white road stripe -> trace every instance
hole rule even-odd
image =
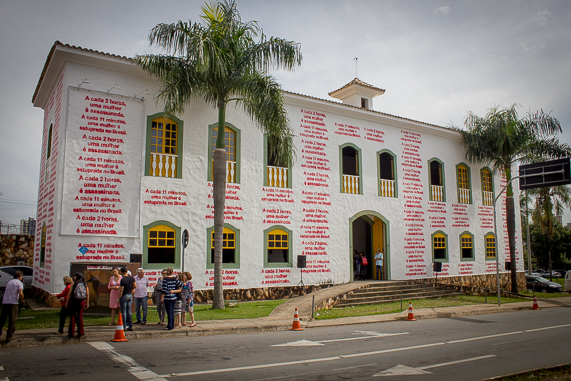
[[[340,359],[353,358],[390,353],[426,348],[435,347],[439,346],[494,338],[511,335],[523,334],[536,331],[569,327],[571,324],[560,325],[529,330],[524,330],[477,337],[457,340],[438,342],[412,346],[367,352],[327,357],[285,362],[264,364],[230,368],[178,373],[174,373],[167,375],[161,375],[160,377],[188,376],[206,374],[224,373],[229,372],[245,370],[251,370],[305,364],[332,361],[339,361]]]
[[[149,381],[168,381],[162,376],[160,376],[153,372],[137,364],[135,360],[128,356],[118,353],[114,347],[107,343],[103,342],[91,342],[90,345],[96,349],[106,353],[111,359],[119,363],[128,367],[128,371],[134,376],[140,380]]]
[[[486,355],[482,356],[476,357],[471,358],[453,361],[437,364],[430,365],[422,367],[418,367],[415,369],[419,369],[424,370],[439,367],[456,364],[465,362],[474,361],[487,358],[498,357],[495,355]]]

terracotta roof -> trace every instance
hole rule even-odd
[[[333,104],[337,105],[337,106],[350,108],[361,111],[390,117],[422,124],[429,126],[451,131],[456,131],[456,128],[445,127],[433,124],[412,119],[398,116],[369,109],[358,107],[351,105],[320,98],[315,97],[293,92],[283,90],[284,92],[289,94],[303,97]]]
[[[384,93],[386,89],[381,89],[373,86],[364,82],[357,78],[355,78],[350,82],[342,87],[329,93],[330,96],[335,93],[348,87],[354,84],[357,84],[368,88],[374,90],[379,91]]]
[[[113,54],[103,52],[96,50],[83,48],[78,46],[66,44],[61,43],[59,40],[56,40],[53,45],[47,57],[41,74],[36,88],[32,99],[32,103],[34,103],[38,93],[41,84],[44,78],[52,58],[57,46],[65,47],[85,52],[89,52],[93,53],[121,59],[125,59],[131,61],[132,59],[125,56],[121,56]]]

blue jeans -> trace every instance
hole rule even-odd
[[[120,299],[120,309],[122,316],[124,329],[131,328],[132,328],[132,321],[131,306],[133,301],[133,297],[132,294],[126,294],[128,295],[123,295]]]
[[[148,299],[146,296],[141,298],[135,297],[136,320],[138,322],[145,322],[146,324],[147,316],[147,299]],[[143,319],[141,320],[140,309],[142,305],[143,315]]]
[[[383,278],[383,270],[382,265],[377,265],[376,270],[377,268],[377,278],[378,280],[382,280]]]
[[[165,299],[164,301],[166,312],[168,322],[166,327],[170,330],[174,329],[174,308],[176,300],[177,299],[171,300],[167,300]]]

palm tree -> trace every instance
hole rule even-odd
[[[535,206],[533,216],[535,221],[539,226],[542,233],[546,235],[548,246],[548,269],[550,273],[550,280],[552,280],[551,271],[552,273],[552,260],[551,256],[552,248],[552,243],[555,227],[555,216],[562,216],[565,209],[571,207],[571,189],[566,186],[562,185],[549,188],[540,188],[531,190],[531,194],[535,196]]]
[[[180,21],[172,24],[159,24],[152,29],[149,35],[150,45],[158,46],[167,52],[163,55],[139,55],[135,60],[138,65],[163,82],[157,98],[163,100],[166,114],[182,114],[186,105],[195,99],[201,98],[207,104],[218,109],[218,130],[213,162],[214,222],[214,257],[215,267],[213,309],[224,309],[222,281],[222,246],[226,184],[226,158],[224,134],[227,104],[233,101],[243,108],[261,130],[266,133],[274,156],[280,164],[286,166],[291,162],[294,148],[291,129],[285,107],[281,87],[267,71],[274,68],[292,70],[301,63],[302,58],[299,45],[294,42],[272,37],[268,39],[255,21],[242,22],[234,0],[206,3],[202,8],[201,23]]]
[[[506,194],[506,211],[511,267],[511,282],[512,292],[518,292],[515,256],[515,212],[512,186],[510,182],[512,177],[511,172],[512,166],[516,161],[528,162],[533,158],[539,157],[548,158],[559,158],[569,156],[571,150],[567,144],[561,144],[555,135],[562,132],[559,121],[549,113],[545,113],[541,110],[533,114],[529,113],[525,117],[520,119],[517,112],[518,105],[512,104],[509,108],[504,108],[497,106],[490,108],[484,117],[479,117],[469,111],[464,123],[467,130],[461,131],[466,152],[466,158],[472,162],[484,163],[490,165],[496,170],[503,172],[508,183]]]

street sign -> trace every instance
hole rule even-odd
[[[549,187],[568,184],[571,184],[570,158],[566,158],[565,159],[561,159],[544,162],[522,165],[519,168],[519,184],[521,190],[528,189]]]
[[[188,244],[189,238],[189,234],[187,229],[185,229],[182,234],[182,242],[183,248],[186,248]]]

